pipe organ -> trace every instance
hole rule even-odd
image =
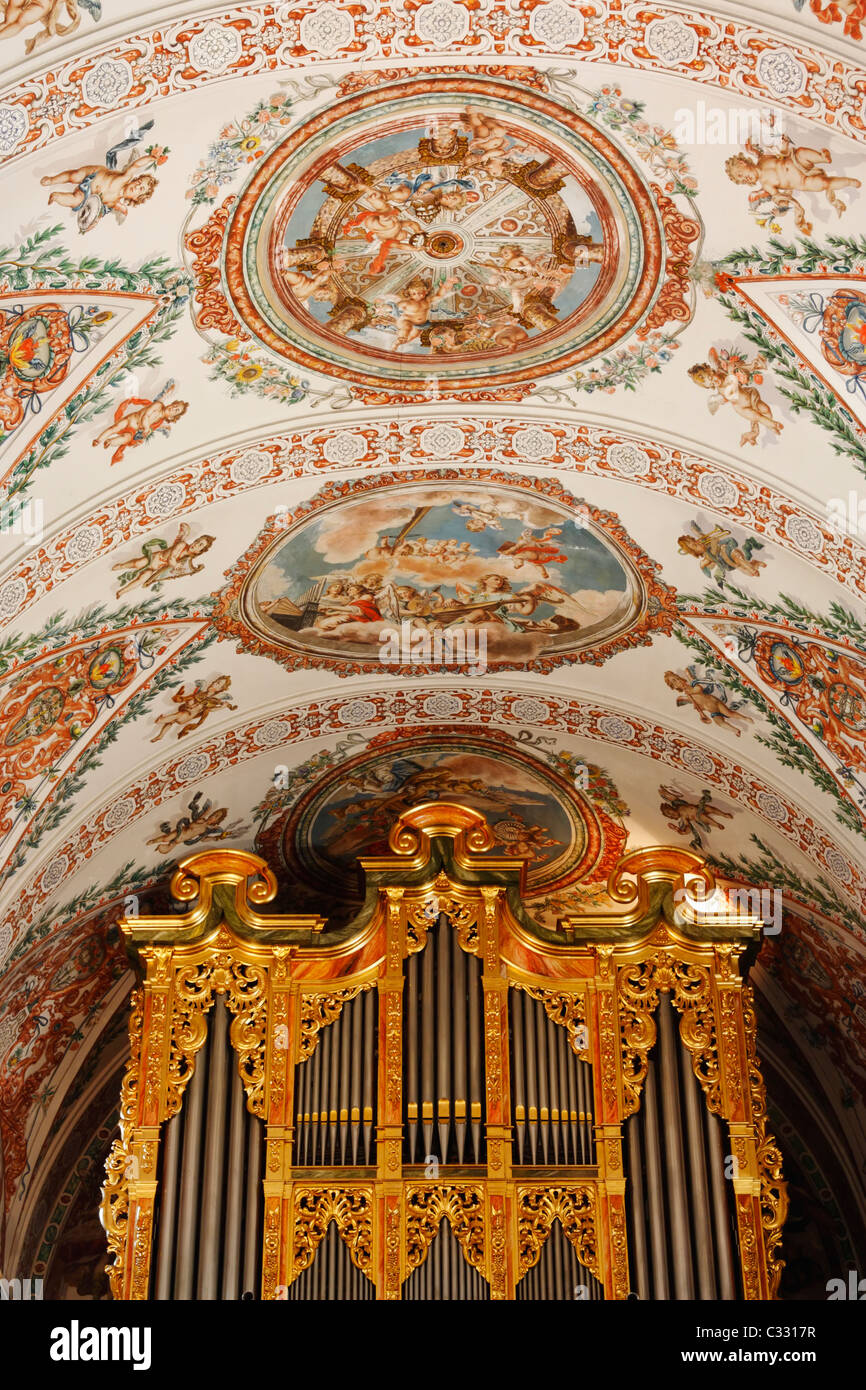
[[[767,1299],[778,1289],[786,1198],[779,1152],[767,1127],[751,993],[743,975],[760,941],[761,921],[732,909],[700,855],[667,848],[636,851],[618,863],[607,886],[613,910],[565,917],[554,934],[535,925],[523,903],[525,861],[498,854],[484,817],[460,805],[432,802],[402,815],[391,832],[388,854],[360,859],[368,887],[364,907],[350,924],[329,932],[322,917],[261,912],[277,893],[276,881],[263,859],[236,851],[208,851],[181,862],[171,882],[179,913],[120,920],[143,979],[132,1001],[130,1054],[121,1096],[121,1134],[108,1161],[102,1204],[113,1296],[126,1299],[455,1299],[478,1300]]]

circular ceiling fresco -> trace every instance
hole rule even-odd
[[[650,191],[618,146],[582,116],[535,92],[486,79],[426,77],[352,96],[306,122],[261,161],[233,211],[225,243],[225,283],[237,314],[262,344],[293,362],[372,385],[429,383],[431,375],[465,385],[525,380],[567,368],[609,349],[638,326],[658,296],[663,262],[661,225]]]

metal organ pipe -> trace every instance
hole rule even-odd
[[[245,1099],[242,1082],[236,1066],[232,1066],[230,1117],[228,1149],[227,1190],[222,1298],[227,1301],[237,1299],[241,1267],[241,1240],[243,1213],[244,1143],[244,1115]]]
[[[657,1017],[658,1041],[650,1055],[639,1111],[628,1120],[626,1150],[629,1245],[638,1296],[650,1299],[689,1298],[730,1299],[737,1297],[734,1270],[729,1185],[725,1178],[721,1121],[708,1111],[704,1092],[694,1073],[691,1054],[679,1035],[678,1020],[668,991],[661,991]]]
[[[452,1042],[451,1031],[454,1008],[451,993],[451,953],[453,933],[447,918],[441,913],[438,924],[436,996],[437,994],[437,1036],[438,1110],[439,1158],[447,1163],[449,1145],[450,1109],[452,1101],[451,1068]]]
[[[660,995],[659,1012],[663,1114],[665,1122],[665,1146],[669,1185],[669,1218],[673,1250],[674,1284],[677,1299],[690,1299],[694,1297],[694,1286],[689,1238],[689,1215],[682,1136],[680,1095],[678,1081],[677,1039],[669,994],[665,992]]]
[[[261,1223],[258,1217],[263,1204],[261,1183],[262,1161],[262,1124],[253,1118],[247,1132],[247,1168],[243,1278],[243,1295],[257,1296],[257,1291],[261,1238]]]
[[[349,1098],[351,1141],[351,1161],[353,1165],[357,1164],[362,1115],[361,1076],[363,1057],[361,1042],[363,1018],[363,995],[360,999],[356,998],[351,1009],[352,1028],[351,1043],[352,1057],[350,1094]]]
[[[720,1300],[730,1301],[736,1298],[736,1282],[728,1204],[729,1192],[724,1162],[721,1121],[704,1106],[703,1117],[710,1174],[715,1252]]]
[[[201,1191],[200,1246],[197,1288],[197,1299],[209,1301],[216,1299],[219,1282],[220,1237],[223,1221],[222,1196],[226,1135],[226,1104],[228,1089],[228,1014],[224,1001],[218,997],[213,1004],[211,1026],[209,1068]]]
[[[665,1236],[664,1193],[659,1135],[659,1121],[654,1068],[651,1063],[644,1085],[644,1130],[646,1142],[646,1167],[653,1280],[653,1298],[662,1300],[669,1299],[667,1256]]]
[[[156,1267],[155,1297],[158,1301],[171,1299],[174,1270],[173,1264],[177,1206],[177,1186],[182,1138],[183,1112],[169,1120],[165,1127],[165,1145],[163,1155],[163,1166],[158,1196],[159,1206],[159,1225]]]
[[[696,1089],[690,1058],[686,1048],[680,1047],[683,1105],[685,1113],[693,1219],[692,1230],[699,1299],[715,1300],[716,1286],[713,1258],[711,1218],[701,1119],[699,1107],[703,1102]]]
[[[415,1163],[419,1128],[420,1106],[419,1079],[419,958],[416,952],[409,957],[407,965],[407,978],[405,998],[404,1029],[405,1048],[404,1057],[404,1099],[407,1106],[407,1124],[408,1158],[410,1163]]]
[[[374,1110],[377,1082],[375,1065],[376,1051],[376,1028],[378,992],[373,990],[363,992],[361,997],[364,1017],[364,1066],[362,1072],[363,1093],[362,1112],[364,1143],[364,1163],[369,1164],[375,1161],[373,1133]]]
[[[454,933],[449,931],[452,956],[453,980],[453,1037],[454,1041],[453,1060],[453,1092],[454,1120],[457,1142],[457,1160],[461,1165],[464,1161],[467,1136],[468,1113],[467,1060],[466,1038],[467,1030],[467,958],[465,952],[461,949]]]
[[[184,1136],[177,1230],[176,1267],[174,1298],[178,1300],[191,1300],[193,1296],[196,1248],[196,1223],[199,1191],[202,1118],[207,1084],[207,1065],[210,1039],[208,1035],[198,1054],[193,1075],[188,1086],[185,1101],[187,1108]]]

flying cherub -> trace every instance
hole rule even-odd
[[[759,354],[749,363],[743,355],[711,348],[708,354],[710,361],[693,365],[687,373],[694,383],[712,392],[708,405],[713,415],[723,403],[730,403],[737,414],[750,422],[750,428],[741,437],[740,446],[757,444],[761,426],[779,436],[784,425],[773,417],[771,408],[763,399],[756,386],[762,382],[761,372],[767,361]]]
[[[717,720],[727,727],[730,726],[738,738],[742,731],[733,722],[739,720],[747,724],[754,722],[749,717],[739,712],[739,708],[730,706],[723,688],[717,686],[715,682],[701,679],[694,672],[694,668],[689,668],[691,679],[672,671],[666,672],[664,678],[666,685],[678,693],[677,707],[691,705],[698,714],[701,722],[709,724]],[[722,691],[722,698],[713,693],[716,688]]]
[[[160,537],[149,539],[141,546],[141,554],[133,559],[125,559],[112,566],[113,571],[121,571],[117,597],[127,590],[137,586],[155,589],[168,580],[188,576],[202,571],[205,565],[193,563],[197,557],[209,550],[215,540],[213,536],[203,535],[193,540],[189,540],[189,525],[184,522],[179,525],[177,534],[171,543]]]
[[[394,344],[396,349],[419,338],[433,308],[447,297],[456,282],[455,277],[447,277],[435,290],[431,283],[422,276],[416,275],[406,283],[401,292],[395,294],[392,301],[396,309],[396,323],[397,333]],[[387,301],[383,300],[377,303],[384,305]]]
[[[847,206],[838,196],[838,191],[844,188],[861,186],[861,180],[850,177],[835,176],[820,167],[831,161],[831,152],[827,149],[819,150],[804,146],[794,146],[788,136],[782,136],[780,151],[766,151],[750,140],[745,141],[745,149],[753,158],[740,154],[732,156],[726,161],[725,168],[729,178],[738,185],[754,186],[757,190],[749,196],[750,205],[758,204],[769,198],[775,199],[779,213],[793,207],[797,227],[807,236],[812,232],[812,224],[807,218],[805,206],[794,195],[794,191],[824,193],[841,218]]]
[[[28,27],[41,23],[43,28],[25,42],[25,53],[29,54],[43,44],[54,38],[64,38],[77,31],[81,22],[80,9],[86,10],[95,23],[102,17],[101,0],[7,0],[0,24],[0,39],[18,34]],[[69,22],[65,24],[60,22],[64,12]]]
[[[502,177],[506,158],[523,151],[525,147],[515,140],[501,123],[488,113],[468,108],[462,115],[462,122],[470,130],[471,138],[464,164],[482,168],[495,177]]]
[[[733,813],[716,806],[712,802],[710,793],[705,787],[698,801],[690,801],[674,788],[662,785],[658,788],[662,799],[660,809],[670,827],[682,835],[689,834],[691,847],[699,851],[703,846],[702,834],[710,830],[723,828],[722,821],[716,818],[732,819]]]
[[[465,525],[466,530],[474,532],[481,532],[488,530],[502,531],[503,526],[495,507],[491,502],[477,503],[467,501],[462,503],[453,503],[452,508],[456,515],[467,518]]]
[[[499,249],[502,260],[501,266],[490,262],[476,262],[492,273],[487,282],[494,287],[507,290],[511,297],[511,312],[517,316],[522,315],[527,296],[547,290],[554,294],[562,287],[563,279],[571,274],[571,266],[566,268],[549,264],[549,258],[543,257],[534,259],[516,245],[503,244]]]
[[[150,120],[107,150],[104,164],[90,164],[72,168],[41,178],[40,185],[53,188],[47,202],[72,209],[77,215],[78,229],[83,233],[90,230],[109,212],[113,212],[117,221],[122,224],[131,207],[139,206],[151,197],[157,186],[157,180],[150,171],[165,161],[167,154],[165,147],[150,146],[142,156],[134,157],[134,150],[154,124]],[[128,151],[124,168],[118,168],[119,156]],[[72,186],[64,189],[57,187],[64,184]]]
[[[752,558],[754,551],[763,549],[763,544],[754,537],[749,537],[740,544],[726,528],[718,526],[705,533],[695,521],[690,524],[693,534],[684,534],[678,537],[678,549],[681,554],[687,554],[699,559],[702,572],[709,577],[713,577],[720,587],[724,587],[726,577],[736,570],[755,578],[768,562]]]
[[[412,247],[419,238],[423,242],[423,229],[418,221],[406,216],[400,209],[411,197],[411,191],[401,185],[385,190],[360,185],[359,190],[362,196],[362,202],[352,217],[348,218],[342,226],[342,235],[347,236],[358,229],[370,244],[379,241],[379,251],[370,266],[371,274],[381,274],[393,246]]]
[[[130,397],[122,401],[115,410],[113,422],[98,434],[92,442],[93,448],[101,444],[105,448],[116,446],[110,460],[112,466],[121,461],[127,448],[135,447],[147,441],[158,431],[167,436],[171,425],[188,410],[188,403],[181,400],[168,400],[174,385],[170,381],[154,399]]]
[[[188,804],[188,814],[181,815],[173,826],[168,820],[161,823],[158,832],[145,842],[154,846],[159,853],[165,854],[181,843],[192,845],[211,839],[220,840],[233,837],[242,831],[242,824],[223,825],[228,813],[227,808],[215,808],[209,799],[202,804],[202,792],[198,791]]]
[[[176,708],[156,717],[155,722],[160,730],[150,742],[158,742],[172,727],[178,725],[178,739],[196,730],[214,710],[221,708],[236,710],[238,705],[229,702],[227,694],[232,679],[228,675],[215,676],[208,684],[198,680],[188,691],[183,686],[172,695],[171,699]]]

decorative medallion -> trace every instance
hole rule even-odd
[[[285,361],[368,386],[423,390],[432,376],[466,390],[531,381],[603,354],[640,326],[660,292],[664,269],[664,231],[653,193],[616,143],[586,118],[538,93],[490,78],[426,76],[382,89],[354,94],[307,120],[261,159],[227,219],[223,248],[224,276],[232,313],[258,342]]]

